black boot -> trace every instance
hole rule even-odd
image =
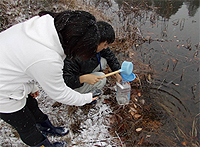
[[[46,139],[37,145],[33,147],[67,147],[67,142],[63,141],[53,143],[53,144],[49,142],[49,141],[46,137]]]
[[[69,129],[66,127],[54,127],[51,122],[50,122],[48,118],[43,122],[41,123],[37,123],[37,126],[38,128],[43,134],[48,135],[52,135],[63,136],[69,133]]]

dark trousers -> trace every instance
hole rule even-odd
[[[36,99],[35,99],[30,95],[29,94],[25,107],[20,110],[16,112],[10,113],[0,113],[0,118],[4,120],[6,122],[11,125],[16,129],[20,136],[23,142],[30,146],[34,146],[38,144],[44,140],[45,138],[43,134],[37,129],[36,124],[44,121],[47,119],[47,115],[46,115],[39,109],[38,104]]]

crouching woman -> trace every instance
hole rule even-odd
[[[58,136],[66,135],[69,131],[62,127],[54,127],[50,122],[46,114],[45,114],[39,109],[37,101],[35,98],[39,94],[35,83],[38,82],[49,97],[63,104],[81,106],[96,99],[96,96],[94,99],[92,93],[81,94],[67,87],[63,79],[63,75],[62,71],[63,67],[63,61],[66,57],[72,59],[79,56],[82,60],[87,60],[95,54],[98,45],[99,35],[95,17],[90,13],[83,11],[65,11],[60,13],[42,12],[38,15],[24,22],[15,25],[0,33],[0,114],[0,118],[15,128],[19,134],[24,143],[30,146],[65,146],[68,144],[64,141],[50,143],[46,136],[43,134],[60,135]]]

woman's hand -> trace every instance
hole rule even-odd
[[[92,101],[96,100],[98,97],[99,96],[92,98]]]
[[[99,76],[91,74],[87,74],[83,75],[79,77],[80,83],[87,83],[91,85],[93,85],[98,82],[99,82],[100,79],[104,79],[100,76]]]
[[[36,93],[30,93],[30,95],[34,98],[35,98],[39,95],[39,91],[34,92]]]

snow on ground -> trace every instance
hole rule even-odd
[[[64,140],[68,142],[69,146],[78,147],[82,146],[87,147],[97,146],[106,147],[120,146],[120,144],[117,137],[112,137],[109,133],[108,128],[109,130],[109,119],[112,112],[109,106],[104,102],[104,98],[107,98],[107,96],[103,95],[98,98],[98,102],[95,105],[86,107],[87,110],[85,112],[84,107],[76,107],[76,112],[71,116],[68,114],[69,106],[63,104],[58,106],[54,106],[55,101],[51,99],[41,90],[38,99],[39,106],[44,113],[48,115],[52,123],[56,126],[66,126],[70,127],[71,123],[77,123],[73,120],[77,120],[82,123],[80,123],[80,128],[78,129],[79,133],[74,133],[70,129],[70,133],[67,135],[62,137],[48,136],[48,137],[51,142],[55,142],[60,140]],[[1,120],[0,121],[0,146],[5,147],[9,146],[16,147],[27,147],[21,140],[15,130],[9,125]]]
[[[48,136],[49,140],[53,142],[61,140],[66,140],[70,145],[75,147],[82,146],[86,147],[89,146],[119,146],[117,137],[113,137],[108,133],[109,125],[109,119],[111,111],[110,107],[106,104],[104,102],[105,95],[102,95],[98,100],[96,105],[90,107],[87,113],[83,112],[83,108],[79,108],[76,112],[76,117],[81,120],[79,132],[81,133],[75,134],[72,131],[67,135],[63,137],[52,137]],[[44,4],[50,7],[51,5],[47,5],[45,1],[38,2],[28,3],[29,7],[23,3],[26,3],[20,0],[18,1],[8,1],[8,3],[3,3],[6,9],[3,9],[4,14],[7,23],[7,16],[9,20],[9,25],[24,21],[32,15],[37,13],[39,8],[42,9]],[[44,113],[48,114],[50,121],[56,126],[70,126],[74,121],[74,116],[70,116],[67,111],[69,107],[63,104],[57,107],[51,107],[56,102],[51,99],[41,90],[38,98],[39,106]],[[21,140],[17,132],[11,126],[0,119],[0,146],[5,147],[27,147]],[[59,8],[57,8],[57,5],[54,5],[54,9],[66,9],[66,5],[59,5]],[[31,13],[31,15],[27,14],[27,11]],[[8,27],[5,24],[4,29]],[[104,13],[101,18],[105,17]],[[95,14],[100,17],[101,15],[100,13],[99,15]],[[29,9],[33,7],[32,11]],[[95,8],[94,12],[97,13]],[[52,1],[52,6],[54,4]],[[85,8],[87,11],[87,6]]]

